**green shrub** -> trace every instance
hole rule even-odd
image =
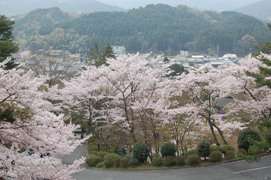
[[[156,167],[159,167],[163,165],[163,161],[161,157],[159,156],[154,156],[152,161],[152,165]]]
[[[219,150],[223,153],[225,154],[229,151],[235,151],[234,147],[233,147],[229,145],[224,145],[220,146]]]
[[[256,142],[255,145],[259,147],[260,150],[261,148],[261,153],[265,152],[269,150],[269,146],[270,147],[268,142],[263,140],[264,141]]]
[[[99,162],[96,166],[96,168],[104,168],[105,166],[104,162]]]
[[[122,168],[128,168],[129,166],[129,157],[123,157],[120,159],[120,164],[118,165]]]
[[[129,159],[128,166],[131,167],[136,167],[140,165],[140,162],[136,159],[132,157],[130,158]]]
[[[120,156],[116,154],[112,153],[105,155],[104,160],[104,164],[106,168],[110,168],[114,167],[115,168],[119,167],[120,160]]]
[[[94,152],[92,153],[98,156],[103,159],[104,159],[105,155],[109,153],[102,151],[98,151],[100,152]]]
[[[186,164],[192,166],[196,166],[200,164],[200,157],[199,156],[195,154],[190,154],[192,155],[188,155],[186,160]]]
[[[171,156],[166,156],[168,157],[164,157],[163,160],[163,166],[169,167],[176,166],[176,161],[175,157]]]
[[[248,151],[250,147],[251,146],[255,144],[255,142],[257,142],[261,140],[261,138],[259,134],[255,131],[250,129],[246,129],[242,131],[241,131],[238,138],[238,145],[240,149],[245,149],[248,153]]]
[[[270,131],[266,133],[265,138],[267,142],[269,145],[270,148],[271,144],[271,130],[268,130]]]
[[[215,145],[217,144],[212,144],[210,147],[210,152],[219,151],[220,150],[219,146]]]
[[[251,146],[249,147],[248,154],[251,155],[256,155],[262,153],[263,153],[268,150],[269,146],[268,143],[267,143],[263,141],[259,142],[257,142]]]
[[[94,167],[99,163],[103,161],[104,160],[100,157],[96,155],[89,155],[86,161],[88,166],[90,167]]]
[[[235,151],[234,150],[232,151],[228,151],[224,154],[224,158],[227,160],[231,160],[235,159],[236,155]]]
[[[121,156],[126,156],[127,154],[127,152],[125,148],[117,148],[115,151],[115,153]]]
[[[222,156],[223,154],[219,151],[215,151],[211,153],[210,156],[210,161],[213,162],[221,162],[222,160]]]
[[[255,155],[248,155],[243,158],[243,159],[247,161],[254,161],[258,160],[258,157]]]
[[[235,151],[234,147],[233,147],[229,145],[223,145],[220,147],[220,151],[224,154],[224,158],[227,160],[231,160],[235,158]]]
[[[185,154],[186,157],[190,155],[198,155],[198,150],[190,150],[186,153]]]
[[[133,157],[138,160],[139,163],[142,163],[146,162],[149,155],[149,151],[148,147],[144,144],[136,144],[135,146],[134,144],[133,153]]]
[[[185,159],[182,157],[177,157],[176,160],[176,165],[179,166],[184,166],[185,164]]]
[[[247,151],[243,149],[239,149],[237,156],[238,154],[238,158],[244,159],[245,157],[246,155],[247,157]]]
[[[177,148],[176,150],[176,145],[171,143],[167,143],[165,144],[161,147],[161,151],[162,157],[166,157],[170,156],[174,157],[176,154]]]
[[[200,157],[204,157],[206,159],[210,154],[210,143],[207,141],[202,141],[198,146],[198,153]]]

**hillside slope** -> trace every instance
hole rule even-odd
[[[253,49],[257,44],[271,40],[271,35],[269,30],[265,24],[255,18],[235,12],[226,12],[220,13],[205,11],[200,11],[183,6],[173,7],[160,4],[158,5],[150,5],[144,8],[135,9],[127,12],[103,12],[84,15],[74,19],[68,19],[62,22],[51,25],[46,25],[46,27],[54,27],[44,33],[31,35],[31,30],[27,26],[23,26],[22,20],[17,21],[15,33],[17,38],[22,42],[24,48],[36,49],[38,48],[47,49],[51,47],[55,49],[66,49],[75,52],[83,52],[87,53],[94,43],[109,43],[115,45],[122,45],[126,47],[129,52],[147,52],[151,51],[156,52],[177,53],[181,50],[187,50],[195,52],[212,53],[216,53],[219,48],[220,54],[229,53],[245,54]],[[41,20],[42,25],[49,21]]]

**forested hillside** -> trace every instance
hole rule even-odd
[[[103,12],[84,15],[74,19],[65,16],[58,11],[58,15],[51,15],[55,9],[50,9],[46,10],[47,15],[44,14],[44,10],[40,10],[40,16],[37,10],[35,15],[36,23],[33,23],[33,18],[30,19],[31,13],[25,17],[17,21],[15,32],[17,38],[24,48],[35,50],[52,48],[69,50],[72,52],[88,52],[91,47],[96,43],[109,43],[113,45],[122,45],[126,47],[129,52],[147,52],[151,51],[156,52],[177,53],[181,50],[187,50],[197,52],[214,54],[218,51],[220,54],[229,53],[236,53],[240,55],[244,55],[249,52],[253,51],[258,44],[271,40],[271,35],[266,25],[262,22],[252,17],[234,12],[225,12],[219,13],[207,11],[200,11],[183,6],[173,7],[166,5],[158,4],[160,5],[150,5],[144,8],[134,9],[127,12]],[[50,21],[52,18],[57,19],[57,23]],[[28,23],[35,26],[37,27],[27,26]]]

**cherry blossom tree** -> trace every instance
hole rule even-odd
[[[46,79],[37,77],[30,71],[26,72],[20,69],[4,70],[0,67],[0,154],[0,177],[18,179],[57,179],[61,180],[72,179],[71,174],[78,171],[84,160],[82,159],[69,166],[62,165],[61,161],[57,157],[63,154],[67,154],[73,151],[82,141],[77,140],[73,135],[73,131],[77,126],[64,123],[63,115],[56,115],[51,111],[54,109],[52,104],[44,98],[43,92],[40,88],[45,83]]]
[[[96,127],[97,123],[101,123],[101,120],[106,126],[113,125],[118,126],[126,130],[134,143],[137,142],[136,135],[136,128],[141,122],[150,122],[152,126],[152,137],[157,139],[156,120],[153,120],[156,116],[153,109],[161,107],[156,104],[159,103],[159,92],[161,88],[159,84],[163,75],[163,70],[158,68],[156,59],[148,59],[148,55],[133,55],[129,56],[118,57],[117,59],[108,59],[107,64],[99,67],[91,66],[87,67],[85,71],[81,73],[81,75],[69,81],[65,82],[65,87],[62,91],[63,102],[70,109],[85,111],[83,113],[88,122],[90,127]],[[147,139],[147,130],[143,131],[145,134],[145,139]],[[145,124],[141,123],[142,129],[145,129]]]
[[[191,109],[193,113],[194,123],[198,126],[202,126],[201,130],[206,130],[206,124],[209,129],[215,143],[220,145],[219,139],[221,139],[224,144],[228,144],[225,135],[225,131],[241,128],[242,123],[235,121],[227,120],[227,118],[230,114],[230,110],[226,108],[235,103],[233,102],[234,95],[239,93],[243,89],[242,85],[243,82],[238,79],[235,74],[239,72],[240,68],[239,65],[227,65],[216,68],[207,65],[194,71],[192,71],[187,74],[183,75],[176,81],[174,86],[171,86],[172,90],[166,90],[173,93],[169,96],[175,97],[177,104],[169,109],[172,111],[173,109],[178,115],[178,111],[188,115],[191,114]]]

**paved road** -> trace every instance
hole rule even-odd
[[[76,180],[271,180],[271,156],[267,156],[262,158],[258,161],[249,162],[243,161],[212,166],[208,167],[190,168],[179,169],[171,170],[158,170],[139,172],[135,172],[107,171],[99,170],[87,169],[75,175]]]

